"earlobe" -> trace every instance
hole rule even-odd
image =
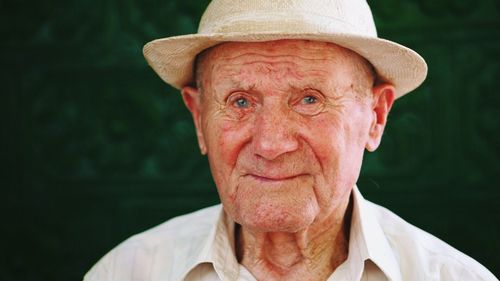
[[[395,88],[391,84],[383,83],[374,87],[372,91],[373,93],[373,101],[372,106],[373,118],[369,133],[368,140],[366,144],[366,149],[371,152],[375,151],[378,147],[381,141],[382,136],[384,130],[387,123],[387,118],[390,110],[394,102],[395,92]]]
[[[191,113],[195,127],[196,131],[197,138],[201,154],[203,155],[207,154],[207,150],[205,142],[202,128],[201,115],[201,104],[200,93],[198,89],[190,86],[186,86],[181,89],[182,98],[185,104],[188,109]]]

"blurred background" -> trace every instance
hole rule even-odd
[[[147,65],[142,56],[142,46],[152,39],[195,32],[199,18],[208,1],[111,0],[91,1],[63,0],[30,1],[26,0],[0,0],[0,79],[2,87],[0,105],[1,139],[1,207],[0,280],[80,280],[86,271],[103,255],[126,238],[176,216],[219,202],[205,158],[199,155],[192,122],[176,90],[163,83]],[[500,97],[498,92],[500,77],[500,1],[396,0],[370,1],[380,36],[409,46],[421,54],[429,64],[429,78],[418,90],[395,103],[381,149],[366,156],[359,185],[365,197],[392,210],[408,221],[433,234],[481,262],[500,277]]]

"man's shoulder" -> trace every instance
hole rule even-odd
[[[404,276],[415,276],[415,280],[497,280],[489,270],[473,259],[435,236],[407,222],[400,217],[389,210],[374,203],[368,202],[369,207],[373,212],[387,239],[397,260],[400,261],[400,269]]]
[[[118,247],[124,247],[130,245],[135,245],[140,244],[146,247],[154,247],[160,244],[166,244],[175,243],[175,245],[183,241],[190,241],[197,237],[205,237],[213,229],[221,210],[221,205],[215,205],[190,213],[172,218],[163,223],[136,235],[133,236],[121,243]]]
[[[206,208],[184,215],[173,218],[161,224],[129,238],[114,248],[98,261],[86,275],[84,280],[132,280],[134,276],[141,276],[141,278],[155,274],[154,266],[159,261],[163,262],[164,267],[174,266],[176,260],[188,260],[195,256],[215,226],[221,211],[221,205],[218,205]],[[137,271],[132,274],[126,269],[133,269]],[[143,270],[148,272],[141,272]]]
[[[206,231],[210,231],[216,222],[221,212],[222,206],[220,204],[208,207],[183,215],[172,218],[161,224],[131,237],[131,239],[140,240],[151,240],[155,241],[158,239],[162,240],[165,235],[171,235],[182,238],[186,236],[199,235],[196,233],[201,233]]]

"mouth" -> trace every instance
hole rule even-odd
[[[289,177],[288,175],[284,176],[276,176],[260,175],[252,174],[248,174],[246,175],[258,181],[271,182],[277,182],[291,180],[295,179],[299,177],[304,176],[304,174],[290,175]]]

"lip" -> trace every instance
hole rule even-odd
[[[284,181],[288,180],[292,180],[299,177],[304,175],[305,174],[300,174],[288,176],[289,175],[283,176],[275,176],[261,175],[251,174],[247,174],[247,176],[249,176],[255,179],[260,181],[273,182]]]

